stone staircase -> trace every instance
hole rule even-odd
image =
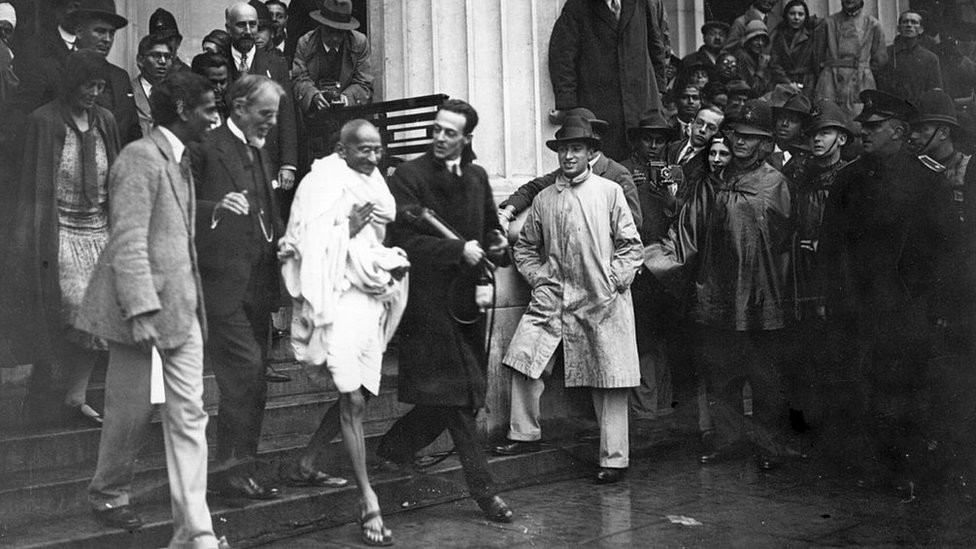
[[[80,428],[6,429],[0,433],[0,547],[75,548],[132,548],[165,546],[172,532],[161,427],[157,414],[138,463],[132,502],[147,524],[134,534],[100,527],[90,518],[85,492],[97,458],[100,429]],[[217,535],[226,535],[235,547],[246,547],[315,529],[351,522],[358,518],[358,491],[353,483],[341,489],[283,488],[284,498],[263,502],[210,500]],[[260,447],[261,458],[274,468],[306,443],[327,408],[339,397],[333,386],[319,387],[312,383],[297,364],[290,363],[284,351],[277,349],[277,370],[292,375],[291,383],[270,384]],[[371,477],[386,514],[464,497],[464,483],[456,457],[451,456],[435,466],[416,474],[388,472],[371,463]],[[555,449],[527,456],[492,460],[492,469],[505,488],[565,478],[582,472],[581,461],[570,454]],[[369,402],[364,428],[369,448],[409,406],[397,403],[395,358],[385,361],[381,395]],[[324,470],[352,479],[340,441],[335,441],[321,461]],[[0,411],[10,418],[23,391],[23,382],[0,384]],[[205,373],[205,404],[209,413],[216,414],[217,388],[212,373]],[[101,409],[103,386],[95,381],[89,388],[89,401]],[[452,447],[446,434],[425,452],[447,452]],[[208,437],[213,451],[215,421],[208,425]],[[480,512],[472,501],[471,513]]]

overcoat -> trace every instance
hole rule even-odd
[[[342,92],[353,106],[367,103],[373,98],[373,78],[370,68],[371,51],[368,40],[365,35],[357,31],[348,31],[340,48],[341,62],[339,85]],[[322,27],[301,36],[298,42],[291,69],[295,97],[304,112],[308,112],[314,97],[318,90],[317,83],[325,69],[325,51],[322,40]]]
[[[685,204],[666,238],[650,244],[645,250],[645,267],[680,296],[686,280],[694,279],[695,297],[693,315],[699,323],[728,330],[744,331],[782,329],[785,325],[790,302],[790,249],[793,232],[789,183],[785,176],[764,161],[735,173],[727,173],[723,178],[711,173],[698,184],[693,199]]]
[[[51,343],[60,335],[62,328],[58,262],[59,252],[59,229],[56,179],[66,135],[66,119],[70,116],[58,99],[35,110],[29,117],[23,144],[24,152],[16,210],[13,217],[5,222],[4,241],[1,246],[5,263],[4,282],[0,287],[0,366],[53,361],[56,346]],[[120,148],[119,137],[114,118],[108,109],[97,106],[92,109],[92,127],[100,133],[105,144],[109,165],[113,163]]]
[[[512,255],[519,270],[532,288],[531,300],[521,319],[503,360],[504,364],[532,378],[539,378],[559,344],[563,345],[565,385],[605,388],[635,387],[640,380],[632,299],[629,288],[642,261],[642,243],[619,185],[589,172],[571,181],[562,176],[535,198]]]
[[[877,88],[873,70],[885,64],[887,59],[885,35],[881,23],[874,17],[867,14],[863,11],[852,18],[842,11],[829,16],[816,27],[814,34],[814,62],[819,72],[814,97],[831,99],[850,115],[860,114],[861,106],[859,95],[862,90]]]
[[[154,128],[148,136],[129,145],[121,152],[110,173],[110,239],[97,264],[85,296],[77,327],[98,336],[121,343],[133,345],[130,318],[145,313],[155,313],[152,323],[159,334],[158,345],[161,349],[177,348],[188,339],[195,316],[206,335],[206,326],[201,285],[193,242],[195,206],[193,184],[183,174],[169,142],[159,128]]]
[[[812,98],[817,74],[814,66],[813,45],[813,30],[805,25],[795,32],[790,32],[784,21],[771,33],[770,46],[771,63],[781,68],[789,80],[803,86],[803,93]]]
[[[484,406],[487,384],[487,369],[485,347],[485,324],[482,318],[471,324],[463,324],[452,318],[452,307],[473,304],[477,269],[468,267],[462,261],[463,242],[477,239],[484,247],[489,230],[500,229],[486,171],[473,163],[462,163],[462,175],[458,177],[448,171],[444,163],[429,152],[399,166],[390,179],[390,189],[397,203],[397,219],[388,226],[389,243],[406,251],[411,264],[408,300],[400,325],[398,397],[400,401],[420,405],[478,408]],[[432,231],[424,224],[410,221],[404,213],[418,207],[430,208],[461,236],[462,240],[449,240]]]
[[[553,28],[549,49],[549,71],[555,97],[555,108],[563,110],[579,107],[587,107],[600,119],[609,123],[609,130],[603,137],[603,149],[608,156],[619,161],[629,155],[625,132],[626,128],[635,127],[653,111],[661,111],[660,89],[664,89],[666,57],[660,23],[649,0],[622,0],[619,23],[604,0],[568,0]]]

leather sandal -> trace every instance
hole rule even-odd
[[[391,530],[383,525],[381,513],[377,510],[364,513],[358,521],[362,531],[362,540],[365,545],[378,547],[393,545],[393,538]],[[377,529],[367,525],[376,519],[380,519],[380,527]]]

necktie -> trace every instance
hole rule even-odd
[[[453,164],[452,167],[452,171],[455,175],[459,177],[462,175],[462,171],[460,165],[461,164]]]
[[[620,0],[610,0],[610,6],[609,4],[610,9],[613,13],[615,18],[619,20],[621,8]]]
[[[242,52],[240,63],[238,69],[240,74],[244,74],[248,73],[249,67],[247,60],[247,54]]]
[[[192,185],[192,172],[190,160],[190,156],[188,151],[184,150],[180,163],[180,171],[182,176],[188,185]]]
[[[683,166],[693,155],[694,150],[691,146],[687,146],[682,154],[679,159],[678,164]]]

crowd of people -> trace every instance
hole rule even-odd
[[[210,520],[205,494],[258,500],[280,498],[280,485],[340,487],[348,482],[319,469],[324,448],[340,433],[361,495],[362,540],[369,545],[393,544],[368,477],[362,421],[370,398],[379,394],[383,352],[397,333],[399,400],[415,406],[384,435],[375,453],[390,469],[409,469],[417,453],[447,430],[455,443],[471,495],[490,521],[509,522],[516,515],[500,496],[475,425],[487,393],[486,280],[511,261],[531,288],[531,299],[500,362],[510,379],[509,431],[493,453],[510,456],[538,450],[543,437],[541,399],[548,376],[562,375],[567,387],[589,387],[600,432],[597,484],[617,483],[629,468],[630,422],[665,417],[689,394],[696,399],[705,465],[750,454],[765,471],[815,451],[840,457],[871,478],[932,486],[972,479],[968,360],[972,353],[976,240],[968,108],[976,83],[976,67],[953,28],[918,11],[901,12],[893,46],[861,0],[843,0],[840,12],[817,19],[802,0],[785,1],[777,28],[765,26],[776,1],[755,0],[739,19],[704,23],[701,48],[681,60],[672,53],[667,13],[660,0],[567,0],[551,33],[549,67],[560,128],[546,145],[558,158],[558,168],[525,184],[496,207],[487,173],[473,161],[472,137],[479,120],[473,105],[450,98],[436,112],[429,151],[390,170],[378,129],[341,111],[373,101],[370,47],[349,0],[238,1],[225,9],[225,27],[208,33],[189,65],[180,58],[182,38],[174,15],[158,8],[138,46],[136,78],[106,60],[117,30],[128,25],[111,0],[54,0],[53,19],[24,52],[7,47],[18,21],[12,5],[0,2],[0,168],[9,270],[0,298],[0,366],[34,365],[24,415],[36,422],[49,415],[52,387],[63,419],[102,427],[98,463],[88,491],[95,519],[131,531],[143,523],[130,504],[134,466],[155,404],[161,404],[174,522],[173,547],[224,547]],[[340,394],[306,447],[279,471],[269,472],[257,453],[269,382],[290,380],[268,364],[270,342],[283,334],[310,377],[330,379]],[[203,362],[211,367],[220,391],[216,455],[208,470]],[[100,413],[85,400],[89,376],[107,354],[105,409]],[[329,155],[311,159],[307,125],[325,129]]]

